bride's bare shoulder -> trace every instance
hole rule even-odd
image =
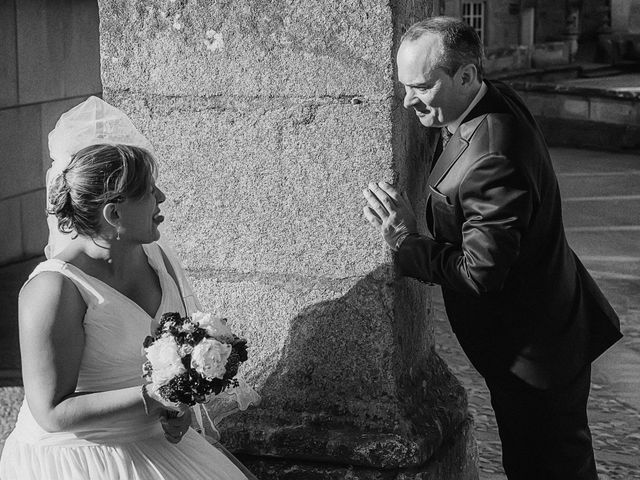
[[[20,292],[18,300],[21,317],[30,312],[40,315],[42,312],[63,310],[69,312],[77,310],[80,311],[86,310],[86,306],[83,299],[74,283],[67,277],[59,271],[41,271],[25,283]]]

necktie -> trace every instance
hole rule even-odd
[[[433,158],[432,158],[430,170],[431,171],[435,165],[438,159],[441,155],[452,135],[445,126],[441,128],[440,136],[437,143]]]
[[[442,126],[441,131],[442,147],[443,151],[445,149],[447,144],[452,136],[452,133],[449,132],[448,128]]]

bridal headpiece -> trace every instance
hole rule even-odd
[[[52,174],[59,174],[69,163],[73,155],[83,148],[97,144],[125,144],[144,148],[150,151],[152,150],[150,142],[139,132],[125,113],[94,96],[91,97],[62,115],[48,137],[50,155],[53,161],[52,168]]]
[[[74,154],[86,147],[98,144],[122,144],[140,147],[154,153],[151,144],[136,128],[126,114],[97,97],[92,96],[62,115],[48,137],[50,156],[53,162],[46,175],[47,199],[48,207],[50,186],[55,178],[62,173],[69,164]],[[49,241],[45,249],[46,258],[51,258],[65,247],[71,236],[58,231],[56,218],[49,214],[47,221],[49,228]]]

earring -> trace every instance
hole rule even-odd
[[[116,240],[120,240],[120,228],[118,225],[116,228]]]

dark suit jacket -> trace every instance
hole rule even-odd
[[[485,376],[499,376],[510,371],[531,385],[547,388],[565,383],[621,337],[618,317],[567,243],[562,220],[560,193],[545,141],[532,116],[516,93],[505,84],[487,82],[488,90],[457,130],[438,159],[428,179],[427,223],[429,236],[411,235],[401,245],[398,252],[399,268],[404,275],[441,285],[449,320],[463,348],[478,371]]]

